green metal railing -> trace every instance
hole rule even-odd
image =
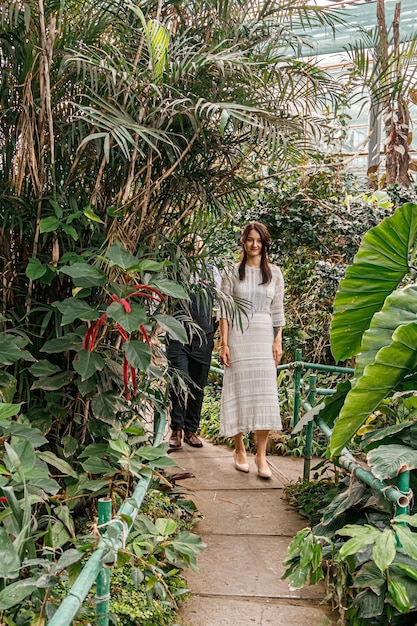
[[[81,572],[49,622],[47,626],[69,626],[84,602],[92,586],[96,581],[96,614],[98,626],[109,626],[110,580],[110,567],[115,563],[119,549],[124,549],[127,538],[139,511],[147,491],[151,483],[153,474],[153,466],[149,463],[149,469],[144,470],[131,497],[121,505],[116,515],[112,518],[112,504],[110,499],[106,498],[98,499],[98,527],[102,536],[96,548],[85,564]],[[162,443],[166,425],[166,415],[159,414],[154,420],[153,446],[156,447]]]
[[[396,506],[396,515],[408,513],[411,499],[410,486],[410,473],[407,469],[398,475],[398,486],[388,486],[383,482],[374,477],[372,473],[361,465],[353,456],[347,448],[343,448],[339,457],[339,463],[348,471],[370,487],[380,492]],[[308,412],[313,410],[316,395],[330,395],[336,392],[331,389],[316,388],[317,374],[310,374],[306,400],[302,401],[302,372],[308,370],[317,371],[324,371],[345,374],[354,374],[354,369],[346,367],[315,364],[302,361],[302,351],[296,349],[295,362],[278,366],[279,371],[294,368],[294,389],[293,428],[297,425],[299,421],[301,406]],[[304,452],[304,459],[303,480],[309,480],[312,454],[314,423],[330,440],[332,433],[331,428],[318,416],[313,416],[306,425]]]

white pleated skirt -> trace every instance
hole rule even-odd
[[[224,369],[223,383],[221,401],[220,434],[226,437],[257,430],[278,430],[282,428],[278,398],[277,373],[272,353],[272,348],[274,337],[271,317],[269,313],[255,313],[249,320],[243,319],[243,333],[239,328],[229,327],[228,343],[231,356],[231,366]]]

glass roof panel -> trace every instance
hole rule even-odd
[[[337,53],[348,49],[361,39],[360,29],[369,30],[376,28],[376,1],[364,2],[332,2],[329,6],[337,10],[338,14],[345,20],[346,24],[335,27],[335,33],[329,26],[314,26],[309,30],[303,30],[303,36],[308,38],[311,45],[302,47],[301,56],[313,56]],[[401,0],[400,27],[400,40],[407,40],[417,32],[417,0]],[[395,6],[399,0],[385,0],[386,23],[388,30],[392,24]]]

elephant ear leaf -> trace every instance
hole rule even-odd
[[[334,313],[331,331],[331,348],[336,361],[344,360],[355,355],[360,351],[363,334],[369,327],[374,314],[381,309],[388,295],[396,289],[403,278],[409,271],[409,259],[414,248],[417,229],[417,205],[409,203],[398,208],[395,213],[367,232],[355,257],[352,265],[347,269],[346,276],[341,282],[334,303]]]
[[[357,381],[354,387],[350,390],[334,427],[330,443],[330,451],[332,456],[337,456],[343,448],[351,439],[373,411],[375,411],[384,398],[391,394],[407,375],[415,371],[417,367],[417,323],[413,322],[409,324],[400,326],[394,331],[391,344],[382,348],[376,355],[374,363],[366,366],[363,374]]]
[[[367,458],[368,464],[371,468],[372,474],[381,481],[391,480],[404,471],[409,471],[417,468],[417,451],[407,446],[397,444],[381,445],[367,453]]]
[[[355,372],[355,379],[359,378],[368,364],[374,363],[376,355],[380,349],[391,344],[393,334],[399,326],[411,323],[417,319],[417,285],[411,285],[397,290],[386,298],[382,310],[374,315],[369,329],[365,331],[362,341],[361,350],[357,357]]]

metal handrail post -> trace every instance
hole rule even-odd
[[[102,567],[97,577],[96,588],[96,614],[98,626],[108,626],[109,622],[110,596],[110,569]],[[112,517],[112,502],[110,498],[100,498],[98,502],[98,525],[100,534],[104,535],[108,524]]]
[[[301,385],[302,363],[302,349],[295,349],[295,357],[296,365],[295,363],[294,382],[294,397],[293,416],[292,425],[293,427],[298,423],[299,419],[299,414],[301,403]]]
[[[407,471],[400,472],[398,476],[398,482],[397,486],[401,493],[408,498],[410,493],[410,470],[405,470]],[[409,499],[408,502],[404,507],[400,504],[397,505],[396,516],[404,514],[409,514]]]
[[[312,455],[313,435],[314,424],[314,420],[311,420],[306,427],[306,436],[304,450],[304,459],[303,480],[308,482],[310,475],[310,471]],[[314,404],[315,393],[317,378],[317,374],[311,374],[309,378],[309,391],[307,401],[312,407]]]

